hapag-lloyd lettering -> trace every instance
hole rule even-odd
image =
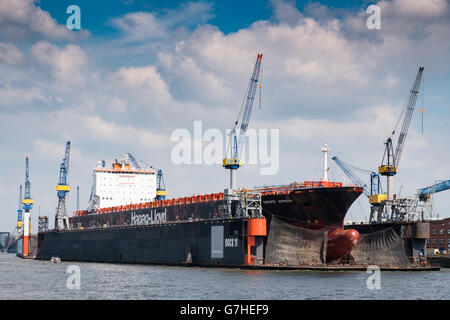
[[[150,210],[150,214],[139,214],[139,215],[132,212],[131,217],[131,224],[134,225],[144,225],[161,223],[165,223],[166,221],[166,209],[163,210],[165,211],[158,212],[155,210]]]

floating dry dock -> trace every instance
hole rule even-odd
[[[351,205],[363,193],[363,188],[355,186],[345,186],[341,183],[326,180],[297,182],[286,185],[237,190],[225,188],[224,192],[169,199],[149,200],[158,195],[154,176],[155,172],[133,168],[123,159],[112,164],[110,168],[100,162],[94,170],[93,206],[90,210],[76,211],[72,217],[66,219],[66,227],[58,225],[55,230],[48,230],[48,219],[40,219],[38,238],[37,259],[49,260],[53,257],[59,257],[63,261],[80,261],[174,265],[276,269],[339,270],[363,270],[369,264],[392,270],[409,269],[413,268],[428,270],[419,253],[425,243],[422,234],[404,233],[403,227],[387,227],[379,232],[360,232],[354,228],[344,228],[344,218]],[[132,204],[121,204],[125,198],[135,201],[148,201]]]
[[[365,253],[371,256],[385,259],[384,264],[377,261],[362,263],[350,255],[344,259],[330,263],[326,263],[327,240],[326,233],[295,227],[274,217],[269,227],[265,218],[237,218],[182,222],[137,226],[128,226],[45,232],[38,235],[38,252],[37,259],[49,260],[54,256],[58,256],[64,261],[84,261],[114,263],[128,263],[212,267],[270,270],[352,271],[363,271],[375,263],[383,271],[434,271],[440,268],[430,266],[424,261],[409,259],[407,255],[408,239],[394,236],[399,228],[396,224],[383,230],[391,230],[376,234],[373,240],[377,245]],[[361,255],[358,245],[354,251]]]

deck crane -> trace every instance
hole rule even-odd
[[[237,119],[232,130],[227,150],[227,157],[223,161],[223,167],[230,170],[230,191],[236,190],[236,170],[241,166],[240,153],[245,140],[245,134],[247,130],[258,85],[260,74],[261,63],[263,54],[258,54],[243,102]],[[235,134],[239,125],[239,138]],[[260,83],[258,88],[261,88]]]
[[[62,229],[69,229],[69,221],[66,208],[66,194],[70,191],[70,187],[68,184],[69,157],[70,155],[70,141],[67,141],[65,152],[65,156],[60,166],[60,171],[59,182],[56,188],[58,200],[58,204],[55,217],[55,229],[61,230]]]
[[[156,200],[165,200],[166,198],[167,192],[165,188],[165,183],[164,183],[162,170],[158,170],[157,175],[157,183]]]
[[[25,157],[25,180],[24,197],[22,201],[23,209],[23,245],[22,252],[23,256],[27,256],[31,253],[30,236],[31,230],[31,225],[30,212],[32,209],[34,201],[31,197],[31,185],[29,177],[29,157]]]
[[[141,167],[135,157],[130,153],[126,153],[126,157],[128,157],[128,158],[132,163],[135,168],[135,169],[140,170],[141,170]]]
[[[397,173],[399,163],[405,143],[410,124],[420,87],[424,67],[420,67],[412,87],[406,108],[403,111],[397,123],[398,124],[404,114],[403,122],[396,147],[395,148],[395,153],[392,139],[395,132],[395,127],[391,134],[392,135],[385,140],[385,149],[381,165],[379,167],[379,173],[382,175],[387,177],[387,195],[386,199],[379,199],[382,200],[387,200],[390,204],[394,199],[393,193],[394,191],[394,177]],[[391,211],[391,220],[394,218],[394,210]],[[387,204],[389,213],[391,205]]]
[[[371,205],[371,212],[369,222],[381,221],[383,217],[384,210],[384,206],[378,199],[380,195],[383,195],[383,191],[379,174],[365,170],[357,168],[349,164],[334,156],[332,158],[341,169],[354,184],[363,188],[363,194],[368,198]],[[370,187],[361,179],[353,172],[351,168],[353,168],[370,174]]]

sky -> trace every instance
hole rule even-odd
[[[80,187],[81,208],[87,207],[92,181],[92,171],[99,160],[113,160],[129,152],[137,158],[162,170],[169,197],[219,192],[228,186],[228,173],[218,164],[175,164],[172,155],[176,142],[170,138],[177,128],[193,133],[195,121],[202,121],[203,130],[216,129],[223,131],[232,127],[240,108],[257,54],[263,52],[261,103],[258,93],[249,128],[279,132],[279,169],[273,174],[261,175],[262,163],[244,165],[237,173],[238,187],[279,184],[309,180],[320,180],[322,176],[322,144],[328,143],[330,157],[335,155],[356,167],[376,171],[382,160],[384,145],[406,103],[419,66],[425,67],[423,82],[394,185],[395,192],[403,196],[413,196],[417,189],[450,178],[449,160],[450,118],[450,2],[446,0],[335,1],[191,1],[187,2],[128,0],[116,1],[0,0],[0,204],[0,231],[12,231],[16,222],[20,184],[24,184],[24,158],[30,156],[31,195],[35,202],[32,213],[33,231],[37,229],[37,215],[48,215],[52,224],[57,205],[56,186],[66,141],[71,141],[69,180],[72,189],[67,202],[69,213],[76,209],[76,186]],[[369,215],[368,200],[361,195],[346,215],[348,220],[366,220]],[[448,191],[436,195],[434,202],[435,215],[450,217],[450,199]],[[71,30],[66,26],[67,6],[77,4],[81,13],[81,30]],[[381,29],[369,29],[366,24],[369,4],[380,7]],[[350,182],[330,159],[329,178],[335,181]],[[357,172],[363,180],[369,181],[368,174]]]

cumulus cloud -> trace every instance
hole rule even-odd
[[[69,139],[82,150],[83,159],[78,159],[79,170],[73,177],[82,177],[83,188],[89,190],[90,169],[98,159],[118,156],[123,152],[130,152],[158,167],[164,167],[172,196],[219,190],[228,183],[225,171],[215,166],[176,166],[170,162],[171,132],[177,128],[187,128],[192,134],[193,120],[203,120],[203,127],[225,129],[231,126],[238,112],[258,52],[263,52],[262,79],[262,111],[255,106],[250,124],[251,128],[280,128],[280,171],[276,176],[260,177],[258,168],[247,166],[239,172],[239,185],[248,187],[257,184],[288,183],[294,181],[320,178],[321,144],[327,142],[334,153],[351,163],[367,169],[375,169],[381,160],[384,138],[390,133],[404,103],[419,65],[424,64],[428,90],[435,90],[427,96],[430,105],[425,135],[418,134],[417,110],[411,126],[397,181],[413,188],[449,174],[445,161],[450,155],[445,148],[447,126],[449,121],[447,92],[443,90],[450,74],[448,1],[413,2],[404,0],[382,1],[382,30],[367,30],[365,10],[349,11],[311,5],[302,13],[290,2],[273,0],[273,16],[232,33],[224,33],[218,27],[206,24],[213,17],[212,5],[203,3],[189,3],[173,9],[156,12],[134,12],[113,19],[112,24],[122,32],[121,37],[84,46],[63,41],[66,30],[50,33],[42,40],[46,31],[36,31],[23,22],[36,8],[31,1],[20,0],[18,4],[28,3],[30,11],[18,9],[7,18],[13,34],[18,34],[22,25],[29,40],[29,49],[10,40],[0,42],[0,132],[4,143],[1,147],[0,159],[20,159],[16,173],[8,175],[9,182],[23,175],[23,152],[30,150],[44,162],[43,152],[61,158],[65,141]],[[333,172],[338,180],[344,180],[337,167]],[[48,172],[43,169],[41,182]],[[112,54],[118,60],[110,63]],[[431,163],[435,164],[432,169],[425,168]],[[34,138],[23,142],[25,136]],[[2,40],[6,29],[0,32]],[[40,108],[51,104],[53,108]]]
[[[23,58],[23,54],[22,53],[14,44],[10,43],[4,43],[0,42],[0,62],[1,62],[12,65],[19,65]]]
[[[18,111],[18,107],[24,107],[24,105],[30,105],[34,103],[38,103],[48,101],[48,97],[46,95],[40,88],[36,87],[26,88],[14,87],[10,85],[6,85],[4,86],[0,86],[0,108]]]
[[[9,39],[9,40],[42,38],[52,39],[73,40],[86,37],[90,34],[86,29],[79,32],[73,32],[63,25],[59,25],[55,19],[46,11],[35,5],[34,0],[2,0],[0,3],[0,39]]]
[[[57,46],[45,41],[40,41],[31,47],[31,52],[40,64],[47,68],[49,68],[52,75],[57,84],[68,85],[74,85],[76,86],[84,84],[86,80],[86,76],[88,62],[88,58],[84,51],[79,46],[70,44],[63,49],[59,49]]]
[[[171,98],[169,93],[169,89],[167,85],[161,77],[159,73],[154,66],[148,66],[144,67],[122,67],[111,76],[116,85],[126,87],[128,94],[132,92],[138,96],[138,98],[143,98],[145,103],[151,106],[160,105],[160,104],[169,102]]]
[[[111,24],[120,30],[125,37],[123,40],[131,42],[146,40],[153,40],[167,38],[173,29],[181,26],[184,28],[204,23],[213,17],[212,12],[212,7],[210,3],[202,2],[188,2],[175,9],[174,9],[158,14],[142,11],[129,13],[122,17],[111,19]]]

